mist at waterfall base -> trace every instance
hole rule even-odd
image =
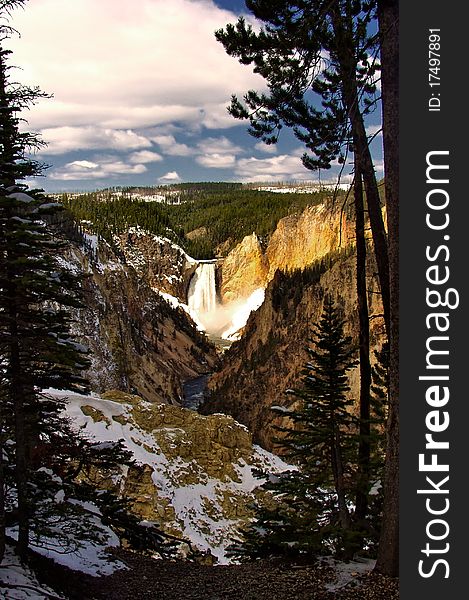
[[[239,338],[238,332],[245,326],[251,312],[259,308],[264,300],[264,288],[256,289],[247,299],[238,300],[228,304],[222,304],[218,301],[216,289],[216,279],[215,274],[216,262],[200,262],[189,286],[188,297],[188,306],[191,314],[195,315],[197,323],[210,337],[233,341]]]

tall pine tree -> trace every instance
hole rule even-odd
[[[30,190],[23,182],[25,178],[40,174],[41,166],[26,154],[39,143],[36,136],[19,131],[20,113],[42,95],[38,90],[9,83],[8,51],[0,46],[0,225],[2,233],[0,241],[0,298],[2,437],[4,445],[10,442],[3,458],[11,455],[17,498],[18,552],[24,558],[29,542],[31,503],[31,474],[36,465],[36,456],[41,434],[50,415],[57,411],[57,407],[43,399],[41,390],[48,387],[85,391],[87,386],[78,373],[87,365],[86,350],[70,336],[70,308],[79,306],[79,283],[76,277],[59,266],[58,259],[61,243],[46,224],[48,215],[59,209],[59,205],[51,201],[39,190]],[[10,10],[24,3],[11,1],[2,3],[2,22]],[[2,43],[10,32],[7,26],[1,26]]]
[[[332,548],[339,554],[350,554],[353,535],[349,501],[353,494],[352,476],[356,463],[356,420],[350,413],[351,400],[347,399],[348,386],[348,372],[356,363],[351,338],[344,336],[344,322],[330,297],[326,296],[320,321],[313,329],[313,335],[308,352],[310,360],[303,370],[303,388],[288,391],[297,399],[294,408],[272,407],[281,417],[290,419],[290,425],[277,428],[281,435],[276,440],[286,457],[297,464],[299,468],[269,478],[263,487],[272,493],[274,502],[259,507],[256,518],[245,534],[245,543],[235,547],[235,552],[252,556],[273,553],[310,553]]]
[[[17,536],[17,553],[24,559],[31,543],[38,544],[45,538],[54,539],[67,551],[72,551],[86,539],[97,542],[108,539],[107,524],[133,546],[167,554],[174,544],[155,527],[146,527],[128,513],[128,503],[111,492],[97,492],[87,479],[86,473],[112,469],[116,476],[120,465],[131,465],[129,454],[120,443],[93,443],[74,430],[63,415],[64,403],[43,392],[48,388],[84,393],[88,391],[88,383],[80,374],[88,365],[87,350],[70,333],[74,313],[81,305],[81,279],[63,266],[60,256],[67,243],[60,231],[60,219],[55,218],[62,205],[46,197],[42,190],[28,188],[25,179],[41,174],[42,166],[30,158],[28,152],[40,144],[35,135],[20,131],[20,113],[42,95],[39,90],[11,83],[9,79],[8,52],[2,44],[12,31],[6,24],[10,11],[24,4],[23,0],[0,0],[0,161],[0,478],[0,561],[4,554],[6,529]],[[96,515],[100,512],[87,509],[90,501],[101,509],[101,522]]]
[[[376,104],[376,85],[378,37],[369,33],[376,18],[376,2],[372,0],[333,0],[328,2],[297,0],[247,0],[246,5],[263,26],[257,31],[241,17],[235,25],[230,24],[215,34],[229,55],[236,57],[243,64],[249,64],[266,80],[267,92],[247,91],[242,102],[234,95],[229,111],[235,118],[249,120],[249,133],[269,144],[275,143],[283,126],[289,127],[308,150],[302,157],[304,166],[311,169],[328,169],[333,161],[344,162],[350,149],[355,153],[364,185],[382,296],[386,328],[389,333],[389,266],[386,234],[381,209],[381,202],[365,126],[365,117]]]
[[[381,202],[365,125],[366,115],[377,105],[376,80],[379,69],[379,43],[383,38],[373,33],[377,17],[377,0],[333,0],[329,2],[294,0],[247,0],[246,5],[263,25],[257,31],[241,17],[237,23],[216,32],[216,37],[224,46],[227,53],[238,58],[241,63],[250,65],[267,81],[267,92],[248,91],[242,101],[234,96],[229,111],[236,118],[249,120],[249,133],[269,144],[277,141],[282,126],[290,127],[308,151],[303,155],[303,164],[309,169],[328,169],[334,160],[344,164],[349,152],[354,153],[357,262],[358,317],[360,330],[360,405],[361,424],[359,477],[361,482],[356,497],[357,513],[364,522],[368,510],[366,493],[369,486],[370,459],[369,438],[370,385],[369,329],[366,283],[366,255],[363,186],[366,194],[366,213],[369,220],[381,291],[386,331],[389,337],[391,327],[389,262],[387,240],[381,209]]]

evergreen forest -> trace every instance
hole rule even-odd
[[[162,202],[141,200],[138,196],[143,190],[102,191],[80,195],[61,195],[61,201],[78,221],[89,231],[100,235],[112,245],[114,236],[127,231],[129,227],[139,227],[153,234],[169,238],[185,249],[188,254],[197,259],[210,259],[220,254],[226,255],[245,236],[255,232],[261,239],[267,239],[273,232],[279,220],[287,215],[300,213],[305,207],[319,204],[332,194],[330,190],[311,193],[279,193],[256,190],[240,184],[195,184],[176,185],[162,190],[168,200]],[[143,192],[159,193],[158,187]],[[176,194],[177,203],[169,193]]]

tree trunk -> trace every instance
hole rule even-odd
[[[338,501],[339,517],[340,526],[345,530],[350,529],[350,515],[347,507],[346,500],[343,465],[340,447],[340,435],[335,424],[333,425],[333,438],[331,452],[331,464]]]
[[[389,412],[387,426],[387,445],[384,487],[384,497],[383,520],[376,567],[377,571],[392,576],[397,576],[399,568],[399,377],[399,144],[399,0],[378,0],[378,17],[381,48],[384,162],[385,172],[385,186],[389,244],[390,276],[390,332],[389,393]]]
[[[16,303],[16,287],[14,283],[14,274],[9,267],[7,284],[9,331],[9,349],[10,355],[9,374],[10,396],[13,404],[15,436],[15,474],[17,493],[18,535],[17,553],[23,559],[26,555],[29,544],[29,515],[27,483],[28,479],[27,468],[27,457],[26,426],[24,406],[24,390],[22,382],[24,375],[21,368],[21,363],[18,328],[18,313]]]
[[[4,557],[6,540],[5,542],[5,496],[4,477],[3,444],[3,438],[0,445],[0,565]],[[3,429],[3,422],[1,426]]]
[[[382,213],[378,187],[362,114],[359,105],[358,85],[356,77],[357,64],[352,33],[352,26],[347,16],[342,14],[337,2],[332,2],[329,11],[336,41],[335,50],[337,57],[342,84],[343,100],[346,107],[351,126],[355,152],[364,183],[370,224],[372,234],[382,298],[384,317],[387,333],[389,338],[390,324],[389,264],[387,240]]]
[[[366,250],[365,227],[362,178],[358,162],[356,160],[354,186],[355,216],[356,250],[358,315],[359,323],[359,359],[360,381],[360,413],[358,463],[358,475],[355,516],[358,521],[362,521],[366,518],[368,507],[368,497],[370,462],[370,398],[371,376],[369,333],[369,317],[367,297],[366,268]]]

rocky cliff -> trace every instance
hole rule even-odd
[[[330,200],[326,203],[307,208],[300,214],[289,216],[280,220],[269,242],[266,252],[266,256],[269,264],[268,281],[272,280],[277,270],[287,271],[305,267],[320,259],[329,253],[348,246],[354,243],[354,226],[349,214],[341,210],[342,199],[333,204]]]
[[[264,250],[259,239],[255,233],[246,237],[226,256],[220,267],[221,300],[226,303],[248,297],[254,290],[267,285],[274,277],[277,270],[288,271],[306,267],[330,253],[341,248],[346,248],[354,243],[354,227],[349,211],[342,211],[338,199],[334,205],[331,200],[321,204],[305,208],[303,212],[285,217],[279,221]]]
[[[318,321],[322,310],[322,301],[325,291],[329,292],[341,307],[347,320],[346,333],[357,340],[358,333],[355,282],[355,257],[352,247],[348,252],[334,253],[304,272],[288,274],[279,271],[267,287],[265,301],[259,309],[251,314],[241,340],[235,343],[225,355],[221,369],[209,379],[210,396],[202,410],[206,412],[226,412],[247,426],[253,434],[255,440],[268,450],[272,448],[273,425],[278,423],[270,409],[271,405],[288,405],[293,399],[285,394],[285,390],[301,386],[301,371],[307,360],[306,346],[311,335],[311,326]],[[371,258],[368,268],[369,302],[372,346],[380,346],[384,332],[379,290]],[[357,396],[359,371],[355,370],[351,378],[352,392]]]
[[[116,236],[115,240],[124,257],[126,263],[132,266],[140,278],[153,288],[176,297],[182,302],[186,302],[187,292],[190,279],[195,270],[197,263],[178,246],[166,238],[150,234],[137,227],[131,227],[126,233]]]
[[[183,310],[174,308],[153,291],[146,281],[137,274],[133,267],[119,259],[105,242],[101,241],[92,253],[87,253],[78,245],[72,245],[64,259],[69,268],[87,273],[84,282],[84,308],[78,312],[74,327],[75,332],[90,349],[92,365],[87,374],[95,391],[102,392],[108,389],[118,389],[135,392],[150,401],[177,403],[182,399],[182,386],[184,381],[211,370],[216,362],[215,349],[196,329]]]
[[[133,511],[144,520],[157,522],[167,533],[188,539],[199,550],[210,551],[220,562],[225,562],[225,549],[240,526],[252,516],[249,505],[254,498],[253,494],[260,481],[253,476],[253,468],[263,468],[277,472],[287,467],[281,460],[252,444],[252,437],[245,427],[235,422],[232,417],[224,415],[202,416],[189,410],[160,403],[149,403],[134,395],[113,391],[103,397],[72,394],[67,397],[66,413],[74,425],[96,441],[115,441],[122,439],[126,448],[132,453],[135,464],[119,473],[97,474],[98,487],[117,490],[131,501]]]

